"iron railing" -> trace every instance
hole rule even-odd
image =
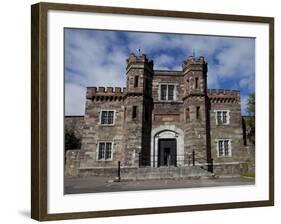
[[[183,155],[176,154],[176,159],[175,164],[171,164],[170,160],[167,162],[166,166],[171,166],[179,164],[183,165],[192,166],[197,166],[210,172],[213,172],[213,160],[212,158],[208,159],[205,157],[200,156],[195,153],[195,151],[192,151],[192,153],[188,153]],[[153,157],[144,155],[141,153],[139,153],[139,157],[138,159],[139,163],[139,167],[142,167],[151,166],[151,162],[152,164],[153,162],[154,166],[159,167],[158,155]]]

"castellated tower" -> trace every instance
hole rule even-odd
[[[207,64],[204,59],[204,57],[199,57],[199,59],[195,59],[194,57],[189,57],[182,65],[185,89],[183,99],[183,106],[185,113],[185,146],[185,151],[191,153],[193,150],[200,159],[202,163],[211,161],[210,138],[210,130],[209,107],[209,99],[207,93]]]
[[[148,59],[146,55],[136,56],[132,53],[127,60],[126,74],[127,76],[127,83],[126,81],[127,90],[124,101],[124,112],[125,116],[124,123],[124,166],[130,166],[149,165],[150,159],[150,146],[151,124],[152,120],[151,116],[153,107],[152,90],[153,68],[153,61]]]

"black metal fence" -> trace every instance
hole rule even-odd
[[[189,153],[182,155],[177,154],[176,156],[176,160],[175,164],[170,163],[170,161],[171,160],[167,159],[167,164],[163,166],[176,166],[180,164],[182,165],[193,166],[200,166],[201,168],[206,170],[210,172],[213,172],[213,160],[212,158],[208,159],[205,157],[201,157],[203,156],[196,155],[195,151],[192,151],[192,153]],[[153,164],[154,167],[159,167],[159,159],[158,155],[154,156],[154,158],[150,156],[142,155],[142,153],[139,153],[139,157],[138,159],[139,163],[139,167],[143,167],[150,166]]]
[[[192,153],[188,153],[183,155],[177,155],[176,158],[176,167],[179,163],[181,165],[194,166],[198,166],[203,169],[208,171],[209,172],[213,173],[213,160],[212,158],[208,160],[206,157],[201,157],[197,155],[196,155],[195,151],[192,151]],[[140,153],[139,154],[138,160],[139,162],[139,168],[151,166],[151,163],[156,163],[154,164],[155,168],[160,166],[155,162],[158,160],[158,156],[154,156],[156,157],[151,159],[151,157],[145,156]],[[118,162],[117,177],[118,177],[117,181],[120,182],[121,180],[121,163],[119,160]],[[174,166],[174,164],[171,165],[168,160],[166,166]]]

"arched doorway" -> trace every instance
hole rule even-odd
[[[179,166],[183,165],[184,151],[184,134],[182,130],[178,128],[173,125],[164,125],[153,129],[151,137],[151,167],[168,166]]]
[[[163,138],[158,140],[158,162],[157,166],[177,166],[177,143],[176,138]]]

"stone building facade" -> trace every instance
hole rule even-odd
[[[185,167],[194,165],[219,174],[230,174],[246,172],[250,155],[247,150],[243,136],[240,96],[240,92],[236,90],[208,89],[207,82],[207,64],[203,57],[196,58],[190,57],[184,61],[180,71],[160,70],[154,70],[153,61],[148,59],[146,55],[137,56],[132,53],[127,60],[126,67],[126,88],[116,87],[87,87],[86,104],[82,136],[82,144],[80,152],[71,152],[78,162],[76,167],[81,175],[85,173],[93,175],[99,172],[116,169],[119,160],[123,169],[145,167],[157,168],[162,167]]]

